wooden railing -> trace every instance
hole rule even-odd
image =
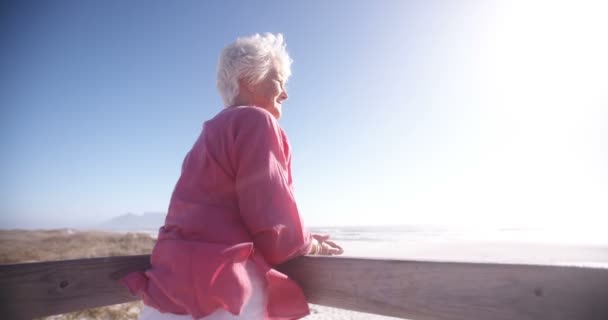
[[[371,313],[412,319],[445,320],[500,320],[533,319],[608,320],[608,269],[581,268],[575,267],[499,264],[457,263],[326,257],[301,257],[280,266],[279,269],[300,283],[311,303]],[[149,268],[149,256],[114,257],[7,265],[0,265],[0,319],[28,319],[137,300],[115,281],[131,271]]]

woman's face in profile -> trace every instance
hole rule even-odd
[[[278,68],[273,67],[264,79],[253,88],[253,104],[270,112],[277,119],[281,118],[282,110],[282,104],[288,97],[285,87],[285,80]]]

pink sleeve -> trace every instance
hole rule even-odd
[[[291,187],[288,146],[276,121],[269,112],[254,107],[244,111],[237,124],[234,148],[234,157],[236,165],[236,189],[240,211],[243,219],[254,240],[255,249],[260,251],[268,263],[272,265],[279,264],[291,258],[308,253],[312,244],[311,235],[304,230],[302,221],[298,211]]]

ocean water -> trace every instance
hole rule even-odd
[[[571,245],[599,245],[608,246],[608,231],[597,228],[574,229],[542,227],[467,227],[420,225],[412,225],[410,226],[384,226],[362,227],[314,227],[309,229],[313,232],[330,235],[336,241],[392,242],[425,243],[434,242],[484,242],[491,243],[495,242],[510,243],[537,243]]]
[[[608,233],[600,228],[558,228],[484,227],[464,227],[421,225],[404,226],[377,226],[313,227],[309,230],[314,233],[330,235],[331,239],[345,249],[345,256],[352,257],[442,261],[536,264],[555,265],[566,265],[590,267],[608,268]],[[136,230],[142,232],[156,236],[158,230]]]
[[[386,227],[339,227],[311,228],[312,232],[331,235],[332,239],[344,248],[346,256],[373,258],[382,258],[415,260],[502,263],[512,263],[554,265],[563,265],[608,268],[608,233],[598,228],[591,228],[572,230],[561,228],[470,227],[412,226],[388,226]]]

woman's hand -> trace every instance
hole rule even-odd
[[[341,247],[332,241],[328,240],[330,235],[323,235],[313,234],[313,244],[309,253],[309,254],[314,255],[341,255],[344,251]]]

